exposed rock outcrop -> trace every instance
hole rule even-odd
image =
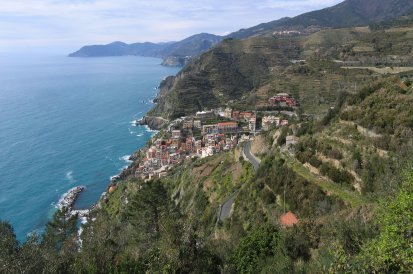
[[[181,79],[190,74],[189,72],[181,72],[174,76],[170,76],[166,77],[160,84],[159,87],[161,89],[159,93],[158,93],[156,97],[153,101],[154,103],[158,103],[160,99],[172,91],[176,86]],[[164,82],[164,86],[163,84]]]
[[[148,147],[146,144],[144,147],[135,151],[135,152],[127,159],[131,161],[135,161],[137,160],[143,156],[145,156],[148,149]]]
[[[136,122],[137,125],[146,125],[152,130],[160,130],[165,124],[169,123],[169,121],[161,117],[144,116],[142,119]]]
[[[197,56],[187,56],[183,57],[179,56],[168,56],[161,64],[161,65],[168,66],[184,66],[196,57]]]
[[[157,89],[161,89],[160,90],[167,84],[172,80],[173,80],[174,76],[172,75],[170,76],[168,76],[163,79],[157,88]]]

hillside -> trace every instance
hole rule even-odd
[[[348,26],[357,27],[366,26],[370,24],[379,22],[399,17],[412,10],[413,8],[413,4],[411,1],[403,0],[390,1],[382,0],[346,0],[336,5],[320,10],[305,13],[285,21],[281,23],[269,30],[260,34],[265,36],[272,35],[274,32],[286,30],[295,30],[300,31],[306,34],[325,28],[350,27]]]
[[[101,199],[99,209],[94,211],[82,228],[81,237],[77,233],[76,223],[72,219],[62,223],[62,213],[58,212],[47,226],[46,233],[39,238],[35,233],[23,246],[18,247],[11,226],[6,222],[0,223],[3,238],[0,259],[11,273],[22,271],[30,273],[147,273],[161,272],[170,273],[358,273],[404,273],[413,265],[411,250],[411,238],[413,184],[411,167],[413,114],[409,107],[413,102],[412,73],[384,78],[365,85],[356,93],[341,92],[334,108],[325,116],[319,119],[302,116],[290,119],[289,125],[264,131],[252,141],[253,152],[262,160],[257,170],[242,156],[243,144],[234,149],[204,158],[190,158],[168,170],[163,178],[144,181],[133,176],[111,184],[111,189]],[[299,221],[293,226],[282,225],[280,217],[284,215],[284,205]],[[229,217],[220,219],[220,207],[235,192],[235,196],[229,210]],[[288,133],[301,138],[290,150],[284,145]],[[162,129],[148,144],[161,137],[167,138],[172,134]]]
[[[97,45],[85,46],[75,52],[68,55],[68,57],[88,57],[111,56],[120,56],[131,55],[144,56],[154,54],[158,51],[168,47],[168,44],[156,44],[147,42],[145,43],[136,43],[128,45],[122,42],[115,42],[105,45]]]
[[[236,100],[230,105],[237,110],[266,108],[269,98],[280,92],[286,92],[299,100],[305,111],[315,114],[326,113],[327,109],[333,105],[340,90],[353,90],[358,86],[380,78],[387,72],[404,71],[393,67],[405,67],[407,71],[413,62],[411,53],[413,28],[397,27],[381,31],[372,32],[368,27],[353,28],[329,29],[320,31],[305,37],[279,38],[257,37],[242,40],[228,39],[192,61],[164,86],[156,98],[157,104],[147,115],[152,116],[161,116],[166,118],[176,112],[193,114],[197,111],[224,106],[231,100]],[[248,98],[253,95],[259,99],[252,105],[248,103]],[[307,60],[297,63],[293,60]]]

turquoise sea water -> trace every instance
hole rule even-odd
[[[141,118],[154,105],[148,101],[154,98],[158,90],[154,89],[165,76],[176,74],[181,68],[160,66],[161,60],[156,58],[132,57],[72,58],[61,56],[13,56],[0,54],[0,220],[10,220],[19,239],[24,242],[26,232],[41,230],[56,210],[56,202],[71,188],[77,186],[87,187],[74,206],[80,209],[89,206],[98,200],[110,182],[110,177],[119,174],[122,169],[128,165],[126,157],[144,145],[147,139],[155,133],[144,127],[135,127],[132,122]]]

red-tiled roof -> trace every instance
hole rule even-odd
[[[287,212],[286,214],[282,215],[279,219],[279,221],[283,224],[281,225],[288,226],[292,226],[292,225],[297,223],[298,221],[298,220],[292,212]]]
[[[114,191],[115,187],[116,186],[113,186],[109,188],[109,192],[110,192]]]
[[[142,168],[136,168],[136,170],[142,170]]]

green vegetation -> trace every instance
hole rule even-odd
[[[412,31],[396,29],[366,33],[350,28],[321,31],[309,37],[278,39],[261,37],[244,40],[227,39],[219,46],[207,52],[184,68],[175,89],[166,95],[150,113],[172,117],[224,104],[233,99],[233,106],[257,107],[278,92],[286,92],[303,102],[295,118],[290,118],[288,126],[273,127],[257,136],[251,146],[262,161],[255,172],[250,162],[243,160],[242,146],[207,158],[189,159],[169,169],[165,178],[144,181],[131,176],[138,163],[134,162],[116,185],[116,189],[101,198],[100,208],[91,213],[78,236],[76,217],[69,217],[65,208],[56,213],[42,235],[35,233],[28,235],[27,241],[19,245],[12,226],[6,221],[0,221],[0,272],[12,273],[406,273],[412,269],[413,179],[412,165],[413,92],[410,72],[399,76],[380,75],[361,69],[347,70],[332,59],[370,63],[385,64],[381,57],[397,53],[402,55],[386,62],[401,60],[398,65],[409,62]],[[230,217],[218,221],[218,213],[223,203],[236,191]],[[299,221],[294,226],[283,226],[279,219],[284,213],[284,204],[286,211],[291,211]],[[301,137],[293,147],[284,146],[288,135]],[[326,114],[320,118],[305,116],[304,112],[316,110]],[[307,61],[293,64],[289,61],[305,56]],[[205,123],[218,123],[222,118],[208,118]],[[161,130],[155,138],[170,134]],[[353,89],[356,82],[359,90]]]

